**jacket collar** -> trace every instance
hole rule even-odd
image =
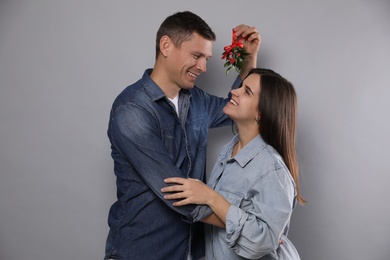
[[[153,101],[156,101],[166,97],[165,93],[162,90],[150,77],[151,72],[152,74],[153,69],[151,68],[146,70],[145,71],[142,78],[142,80],[143,84],[146,91]],[[186,90],[182,89],[181,88],[180,93],[184,94],[191,95],[191,94],[190,90]]]
[[[227,159],[229,158],[236,161],[242,168],[246,166],[246,164],[250,162],[253,158],[263,150],[266,146],[267,145],[260,135],[261,134],[258,135],[253,139],[245,146],[232,158],[229,156],[231,156],[234,145],[238,142],[239,137],[238,133],[231,141],[228,145],[224,158]]]

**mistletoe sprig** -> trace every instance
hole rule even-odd
[[[246,57],[246,56],[250,54],[245,51],[243,43],[240,43],[241,39],[236,40],[238,39],[237,38],[236,34],[233,28],[232,33],[232,44],[224,47],[224,51],[222,55],[222,59],[225,59],[226,61],[224,65],[224,68],[226,68],[226,73],[227,75],[230,71],[230,70],[234,68],[239,74],[241,70]]]

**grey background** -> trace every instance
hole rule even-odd
[[[388,118],[390,91],[390,2],[385,0],[311,1],[156,1],[51,1],[47,0],[21,1],[1,0],[0,6],[0,259],[34,260],[53,259],[102,259],[107,231],[107,213],[115,198],[115,181],[106,130],[110,107],[113,100],[122,89],[140,78],[144,70],[154,64],[154,44],[156,30],[165,17],[177,11],[190,10],[204,18],[218,35],[213,48],[214,57],[209,61],[208,70],[196,83],[208,92],[225,96],[236,74],[225,75],[221,58],[223,47],[231,42],[231,28],[240,23],[254,25],[260,30],[263,40],[259,56],[259,66],[274,69],[290,80],[296,87],[299,99],[298,149],[302,176],[301,183],[303,194],[309,202],[305,207],[298,206],[293,215],[290,236],[304,260],[355,259],[390,259],[389,241],[390,237],[389,169],[390,125]],[[230,127],[211,131],[210,138],[208,171],[210,169],[222,144],[231,139]]]

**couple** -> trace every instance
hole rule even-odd
[[[111,111],[108,133],[111,144],[114,169],[117,179],[117,200],[111,207],[108,220],[110,228],[106,245],[106,259],[198,259],[204,256],[204,247],[206,243],[206,259],[300,259],[294,247],[286,238],[290,217],[296,201],[304,202],[299,193],[295,143],[296,98],[293,85],[271,70],[256,69],[257,55],[261,40],[256,28],[243,25],[235,27],[236,34],[243,39],[244,47],[249,54],[228,98],[224,99],[207,94],[193,84],[197,76],[206,71],[206,63],[212,54],[212,43],[215,39],[215,35],[209,26],[198,16],[190,12],[180,12],[166,18],[157,32],[156,47],[156,62],[154,68],[145,71],[142,79],[126,88],[115,100]],[[208,128],[229,125],[233,121],[237,124],[238,134],[223,150],[214,168],[207,185],[203,184],[205,167]],[[208,223],[204,229],[202,222]]]

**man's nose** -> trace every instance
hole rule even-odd
[[[202,72],[206,72],[207,70],[206,66],[207,60],[203,59],[200,59],[197,61],[196,68]]]

